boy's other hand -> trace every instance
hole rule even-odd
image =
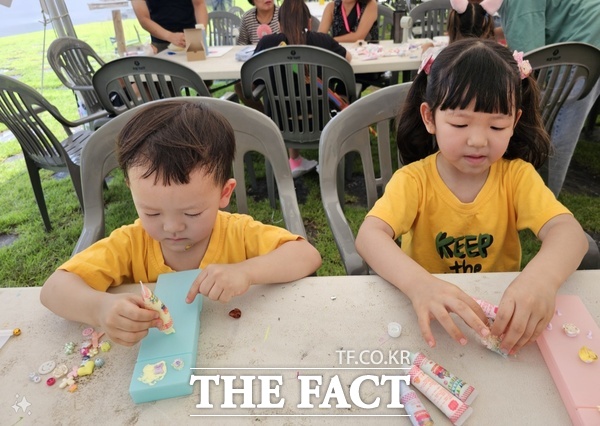
[[[192,285],[186,298],[186,303],[192,303],[198,293],[202,294],[212,300],[225,303],[230,301],[232,297],[240,295],[246,292],[252,283],[249,276],[245,271],[241,264],[212,264],[203,269]]]
[[[161,322],[158,312],[144,308],[144,301],[140,295],[128,294],[106,294],[101,303],[99,314],[99,322],[108,337],[115,342],[127,346],[133,346],[145,337],[148,333],[149,328],[160,326]]]

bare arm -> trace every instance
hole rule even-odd
[[[206,29],[208,22],[208,13],[206,5],[205,0],[193,0],[194,11],[195,15],[196,23],[199,24],[203,24]]]
[[[150,33],[153,36],[162,40],[168,41],[181,47],[185,47],[185,39],[183,33],[174,33],[167,30],[151,19],[149,10],[145,0],[132,0],[132,6],[138,20],[143,29]]]
[[[359,40],[365,40],[371,29],[374,23],[377,19],[377,3],[375,0],[371,0],[367,5],[360,20],[358,27],[355,32],[351,32],[340,36],[334,37],[339,43],[346,42],[355,42]]]
[[[333,16],[334,2],[329,2],[326,6],[324,10],[318,30],[318,32],[325,33],[329,33],[333,20]]]
[[[360,228],[356,240],[356,247],[359,253],[376,273],[398,288],[409,297],[415,310],[423,337],[430,347],[435,346],[435,340],[431,332],[430,323],[431,319],[437,319],[451,337],[462,344],[466,344],[466,338],[448,314],[452,311],[459,316],[473,329],[483,336],[488,335],[489,331],[484,323],[486,319],[481,309],[473,299],[456,286],[435,277],[423,268],[401,250],[393,239],[394,235],[392,228],[379,218],[367,217]]]
[[[491,330],[493,334],[498,336],[505,334],[500,347],[507,352],[516,352],[527,343],[535,340],[547,325],[554,313],[555,299],[558,290],[571,273],[575,271],[579,265],[588,248],[587,240],[580,225],[574,217],[568,214],[562,214],[551,219],[542,227],[538,235],[542,243],[540,250],[505,291],[500,303],[496,320]]]
[[[114,294],[98,291],[86,284],[78,275],[62,270],[57,270],[49,277],[42,288],[40,298],[43,305],[58,315],[66,319],[83,323],[102,328],[113,341],[124,345],[131,346],[147,335],[149,328],[160,324],[158,313],[143,308],[144,304],[141,296],[132,294]]]
[[[218,300],[222,302],[227,302],[233,297],[245,293],[252,284],[269,284],[293,281],[307,276],[316,271],[321,266],[321,256],[311,244],[304,240],[286,242],[271,252],[264,255],[255,257],[236,264],[216,264],[210,265],[204,269],[192,285],[186,299],[188,303],[192,302],[199,292],[213,300]]]

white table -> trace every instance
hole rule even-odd
[[[283,409],[221,409],[219,395],[210,398],[215,407],[210,410],[198,410],[200,389],[196,386],[191,396],[135,405],[127,392],[137,354],[137,347],[128,348],[116,345],[104,357],[107,364],[83,381],[74,393],[43,383],[34,384],[27,375],[47,360],[79,362],[79,355],[65,356],[63,346],[67,341],[81,342],[84,325],[63,320],[44,308],[39,301],[39,288],[16,288],[0,289],[0,329],[21,328],[22,335],[10,338],[0,351],[0,424],[78,424],[143,425],[188,424],[202,422],[235,424],[372,424],[409,425],[409,419],[401,417],[357,417],[364,416],[405,414],[402,409],[298,409],[298,374],[324,374],[328,380],[334,374],[338,374],[342,383],[349,384],[355,376],[380,373],[364,369],[373,365],[340,364],[338,350],[368,350],[373,353],[400,350],[424,351],[432,359],[477,388],[480,394],[472,405],[474,411],[466,425],[568,425],[570,420],[536,344],[530,345],[521,351],[516,359],[505,359],[481,346],[463,324],[458,324],[470,338],[469,344],[463,347],[451,340],[436,322],[434,330],[438,345],[435,349],[428,349],[422,340],[411,305],[401,292],[376,276],[334,277],[311,277],[287,284],[257,286],[227,305],[204,300],[197,366],[216,370],[198,370],[194,374],[276,374],[284,377],[281,395],[288,401]],[[445,279],[455,283],[472,295],[497,303],[504,289],[515,276],[511,273],[444,275]],[[578,271],[573,274],[561,289],[561,293],[579,295],[596,321],[600,323],[600,271]],[[438,426],[451,423],[427,400],[422,398]],[[386,325],[392,321],[402,323],[403,331],[399,338],[389,338]],[[367,386],[364,397],[368,403],[382,392]],[[356,417],[273,417],[280,416],[342,414]],[[227,315],[235,307],[242,310],[242,318],[235,320]],[[120,286],[117,291],[139,291],[139,285]],[[31,404],[25,412],[15,404],[24,398]],[[243,366],[252,370],[241,372],[224,369]],[[228,415],[229,417],[190,417],[200,415]],[[345,367],[358,367],[362,370],[340,370]]]
[[[158,57],[182,64],[195,71],[205,80],[239,79],[243,62],[236,61],[235,57],[235,53],[247,46],[234,46],[223,55],[215,57],[208,56],[206,60],[198,61],[188,61],[185,52],[173,52],[165,50],[157,55]],[[373,60],[365,60],[363,56],[353,54],[351,65],[356,74],[363,73],[393,71],[417,70],[421,62],[421,52],[419,48],[415,48],[409,55],[403,56],[383,56]],[[384,50],[405,47],[405,45],[396,45],[388,41],[382,41],[380,44]],[[348,49],[355,49],[356,43],[344,43],[343,45]],[[422,40],[414,40],[415,46],[429,40],[426,39]]]

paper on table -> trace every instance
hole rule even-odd
[[[4,345],[13,334],[13,330],[0,330],[0,347],[1,349]]]
[[[211,57],[219,57],[223,56],[233,48],[233,46],[212,46],[208,47],[208,56]]]

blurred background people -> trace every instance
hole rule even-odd
[[[264,25],[268,25],[270,29],[271,33],[275,34],[279,33],[279,9],[273,0],[248,0],[249,3],[254,6],[243,15],[237,43],[239,45],[244,45],[257,44],[260,38],[258,31],[259,26]]]

